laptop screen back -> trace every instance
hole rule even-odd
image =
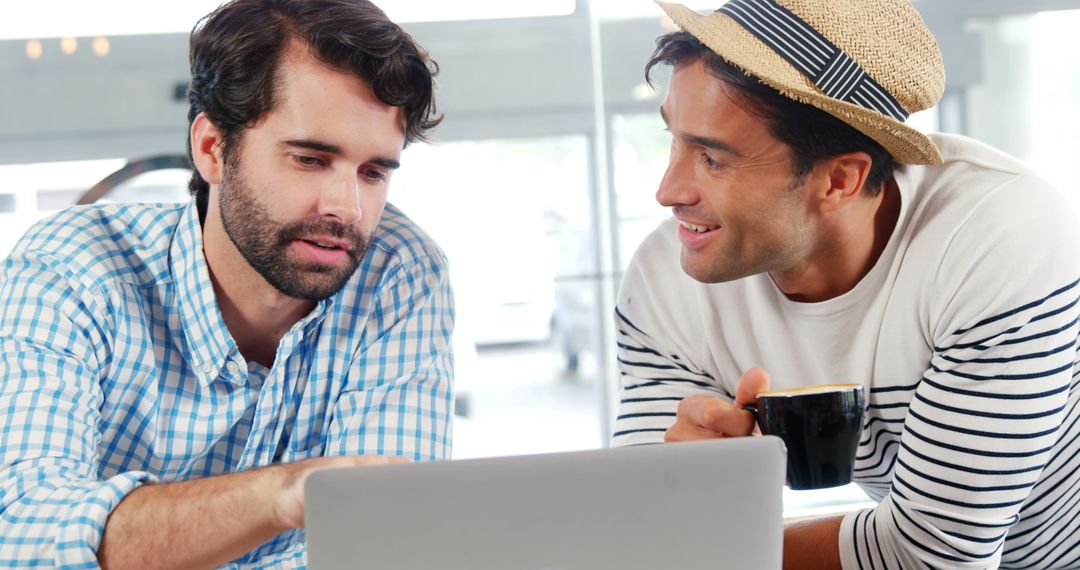
[[[482,569],[577,570],[612,568],[622,570],[749,568],[780,568],[782,557],[782,493],[785,469],[784,445],[772,436],[525,456],[339,469],[314,473],[305,484],[308,561],[313,570],[344,568],[477,570]]]

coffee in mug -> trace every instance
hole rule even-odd
[[[798,490],[824,488],[847,484],[852,478],[855,457],[860,437],[865,405],[864,387],[859,384],[828,384],[769,391],[758,393],[756,403],[742,407],[754,415],[756,422],[764,434],[778,436],[786,443],[788,457],[788,481],[790,488]]]

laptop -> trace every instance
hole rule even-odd
[[[315,472],[305,483],[308,566],[314,570],[354,568],[405,570],[585,570],[608,569],[628,570],[745,568],[776,569],[782,567],[782,504],[786,451],[780,439],[767,436],[510,457],[347,468]]]

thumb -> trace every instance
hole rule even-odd
[[[757,398],[757,394],[768,390],[770,385],[770,378],[768,373],[764,369],[755,367],[745,372],[739,382],[736,393],[735,405],[738,407],[754,403]]]

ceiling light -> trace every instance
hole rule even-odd
[[[60,39],[60,48],[62,52],[66,55],[73,55],[77,50],[77,42],[76,38],[72,37],[64,37]]]
[[[92,50],[95,55],[99,57],[106,57],[110,51],[110,43],[107,37],[100,36],[93,39],[92,44]]]
[[[37,60],[41,58],[43,54],[43,45],[40,40],[32,39],[26,42],[25,50],[27,57],[31,60]]]

